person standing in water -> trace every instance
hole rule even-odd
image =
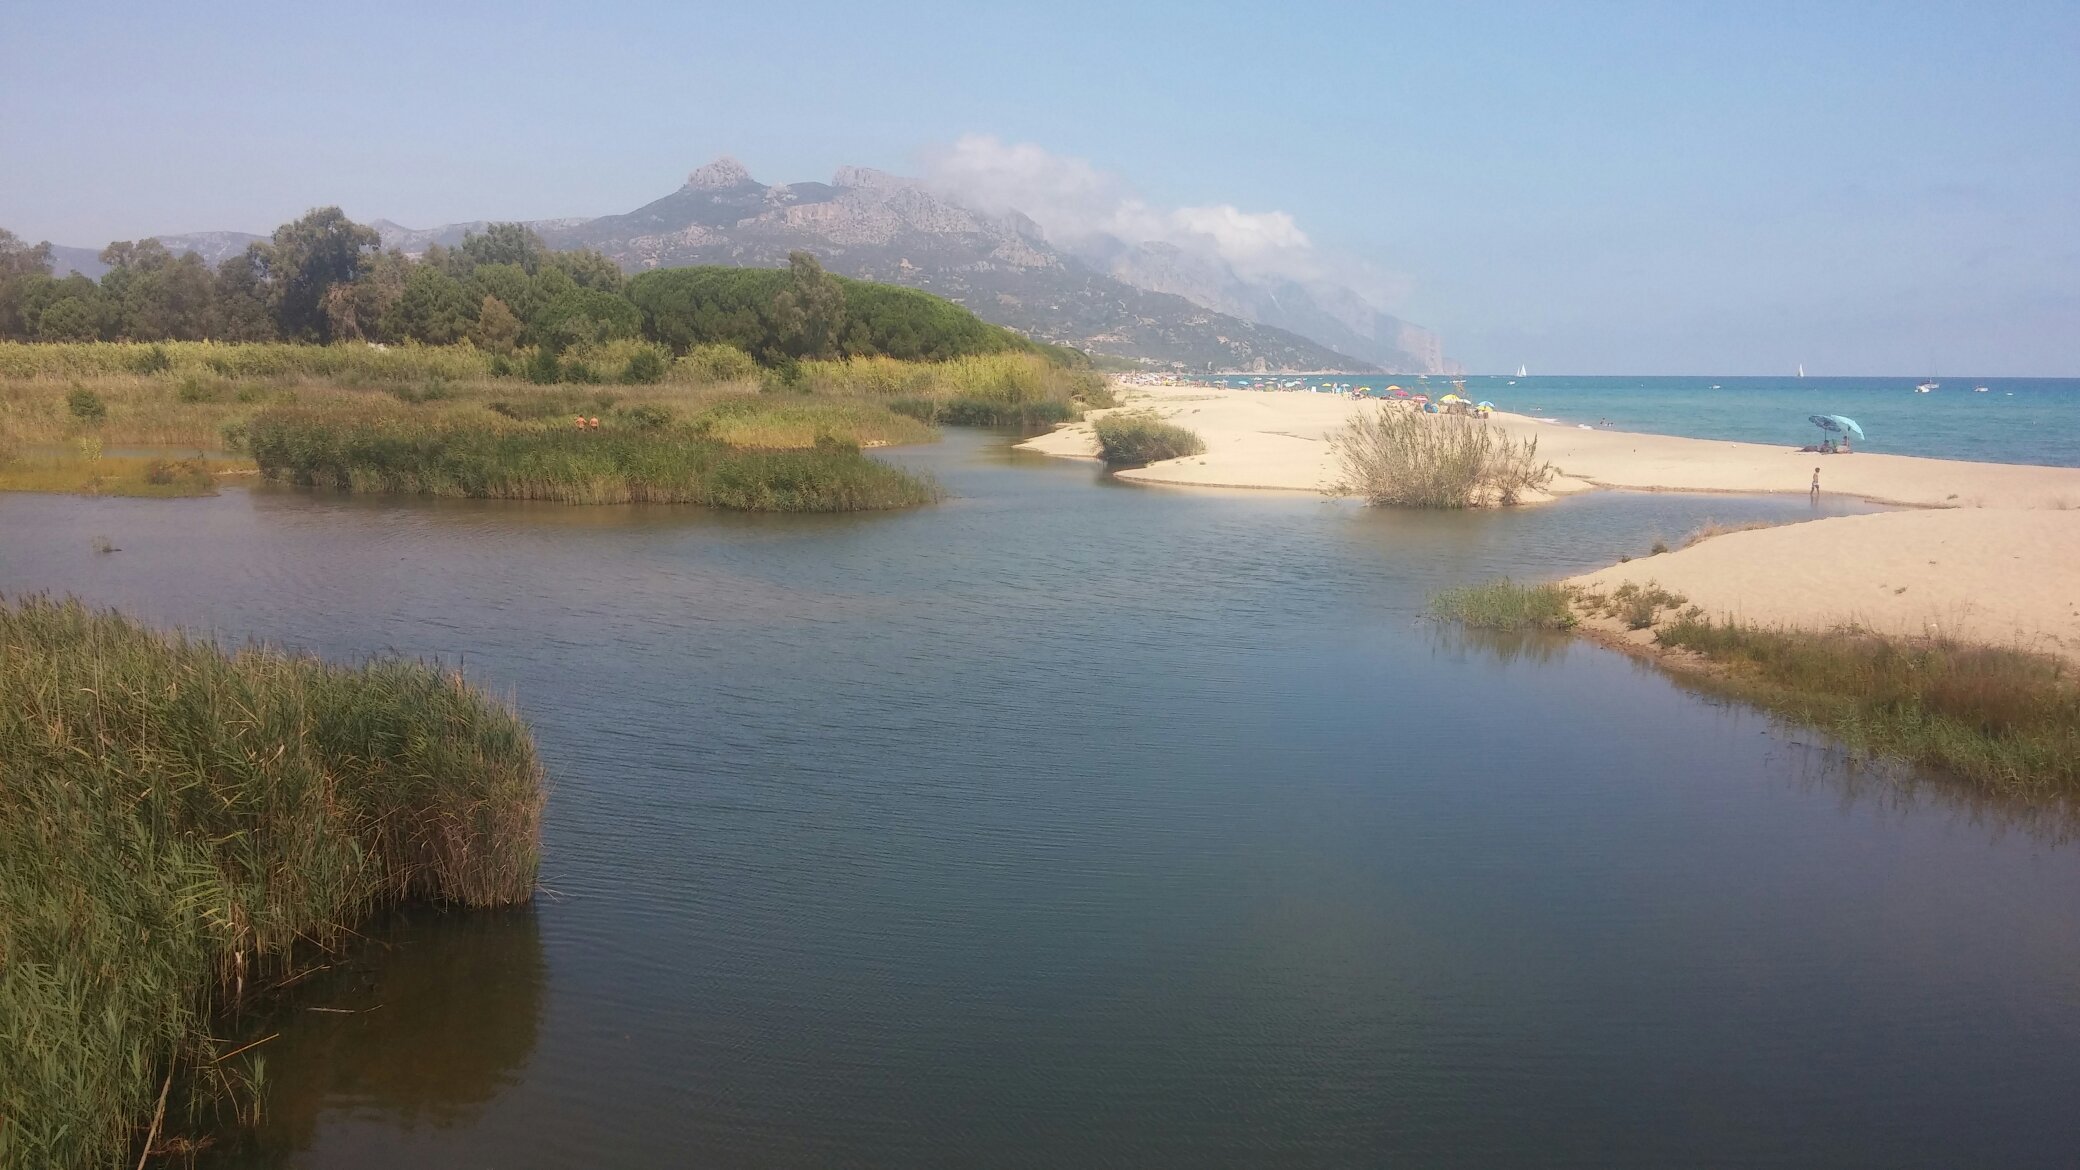
[[[1820,492],[1820,467],[1814,467],[1810,490],[1810,497],[1812,501],[1817,502]]]

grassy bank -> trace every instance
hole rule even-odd
[[[1487,630],[1567,629],[1586,619],[1651,633],[1655,644],[1689,653],[1662,659],[1673,668],[1701,675],[1713,686],[1795,721],[1821,729],[1861,755],[1896,760],[1948,772],[1999,795],[2070,803],[2080,800],[2080,680],[2062,659],[2017,649],[1969,644],[1950,639],[1892,637],[1852,628],[1823,631],[1776,629],[1713,621],[1687,599],[1650,583],[1594,594],[1556,584],[1522,584],[1505,580],[1439,592],[1430,602],[1432,616]]]
[[[1447,509],[1516,504],[1526,492],[1544,489],[1556,474],[1550,464],[1537,459],[1537,438],[1517,442],[1483,420],[1454,415],[1435,416],[1389,406],[1361,412],[1329,439],[1340,466],[1339,490],[1376,506]]]
[[[576,429],[569,423],[513,419],[484,410],[361,406],[275,407],[251,418],[243,440],[264,475],[281,482],[346,491],[586,503],[692,503],[747,510],[840,511],[898,508],[931,502],[941,497],[935,484],[864,456],[856,445],[828,436],[801,450],[742,450],[657,416],[618,416],[600,429]]]
[[[1164,422],[1151,415],[1139,413],[1109,414],[1093,423],[1099,447],[1100,458],[1110,467],[1140,467],[1154,462],[1205,452],[1205,444],[1197,434],[1183,427]]]
[[[1768,629],[1681,616],[1658,628],[1657,643],[1694,652],[1721,669],[1721,683],[1756,704],[1829,733],[1858,752],[1941,769],[2004,795],[2070,801],[2080,797],[2080,679],[2059,659],[2008,648],[1972,645],[1941,638],[1893,638],[1853,629],[1822,632]]]
[[[648,343],[626,339],[570,347],[555,358],[562,382],[531,381],[535,357],[486,355],[468,346],[426,347],[86,343],[0,346],[0,489],[144,495],[207,494],[223,472],[248,468],[241,459],[195,461],[198,452],[252,449],[274,479],[353,490],[582,502],[696,502],[725,507],[827,511],[906,506],[939,498],[934,486],[858,454],[856,449],[932,441],[935,421],[1036,424],[1075,415],[1085,394],[1101,395],[1104,380],[1030,353],[1001,353],[930,363],[869,357],[765,369],[728,345],[698,346],[676,359]],[[571,422],[578,415],[601,423],[581,436]]]
[[[162,456],[102,456],[90,448],[84,451],[40,451],[0,458],[0,491],[27,491],[153,498],[173,498],[216,494],[220,476],[246,469],[240,462],[191,456],[185,458]]]
[[[131,1165],[145,1146],[252,1112],[265,1044],[239,1055],[210,1026],[226,1010],[280,976],[299,948],[333,946],[380,905],[425,899],[485,907],[528,900],[534,881],[544,780],[527,727],[508,709],[452,675],[416,662],[386,660],[351,669],[255,648],[228,655],[209,643],[150,631],[119,616],[33,598],[0,605],[0,1166],[71,1167]]]
[[[800,363],[795,372],[795,387],[819,396],[861,396],[886,403],[897,411],[928,423],[968,426],[1007,426],[1038,429],[1074,419],[1085,409],[1115,405],[1109,380],[1092,370],[1064,366],[1031,354],[1009,353],[967,357],[938,363],[901,362],[885,358],[856,358],[844,361]]]

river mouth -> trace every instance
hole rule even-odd
[[[1812,515],[1807,500],[1592,493],[1535,509],[1452,515],[1391,515],[1284,494],[1202,496],[1108,484],[1088,466],[1006,451],[999,439],[956,430],[940,445],[886,453],[936,474],[956,498],[915,513],[755,517],[682,508],[371,500],[259,487],[179,502],[0,496],[0,592],[68,591],[148,620],[354,657],[388,649],[442,657],[515,700],[534,724],[553,780],[538,904],[514,915],[407,914],[286,1001],[267,1076],[280,1090],[259,1134],[206,1160],[216,1166],[1012,1166],[2054,1164],[2080,1145],[2067,1094],[2080,1080],[2080,859],[2014,810],[1847,771],[1826,744],[1585,643],[1455,637],[1419,617],[1431,591],[1495,576],[1554,577],[1637,555],[1702,523]]]

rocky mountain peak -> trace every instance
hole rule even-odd
[[[832,186],[840,188],[875,190],[917,186],[916,181],[897,176],[874,168],[847,165],[839,167],[832,178]]]
[[[691,172],[685,183],[685,188],[708,190],[732,188],[754,182],[749,170],[732,157],[725,155]]]

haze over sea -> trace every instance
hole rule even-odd
[[[1858,451],[1965,460],[2057,466],[2080,466],[2080,379],[1941,377],[1939,390],[1924,394],[1913,389],[1921,379],[1905,377],[1745,377],[1509,376],[1483,375],[1465,377],[1466,393],[1476,400],[1490,400],[1499,410],[1575,424],[1607,422],[1618,430],[1799,447],[1822,437],[1807,416],[1835,413],[1855,419],[1867,434]],[[1304,379],[1308,386],[1347,384],[1379,390],[1393,384],[1435,396],[1448,391],[1452,380],[1435,376],[1419,384],[1412,375],[1340,374]],[[1239,387],[1261,380],[1260,376],[1232,376],[1215,380]]]

